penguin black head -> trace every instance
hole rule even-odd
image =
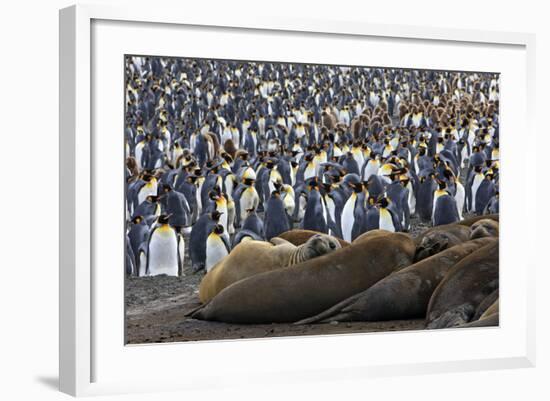
[[[361,193],[363,190],[363,184],[360,182],[352,184],[351,185],[355,193]]]
[[[317,190],[319,189],[319,185],[317,181],[317,177],[314,177],[313,179],[309,181],[308,186],[310,190]]]
[[[389,201],[387,197],[384,196],[378,200],[378,205],[382,208],[387,208],[389,205]]]
[[[199,176],[192,175],[188,175],[185,179],[187,183],[193,184],[194,183],[195,183],[198,177]]]
[[[208,197],[209,195],[209,199],[214,200],[214,201],[219,199],[220,197],[220,192],[214,189],[210,191],[209,190]]]
[[[216,224],[213,228],[212,232],[218,235],[222,235],[224,233],[224,229],[222,225],[220,224]]]
[[[217,210],[216,210],[211,213],[210,214],[210,219],[215,222],[219,221],[220,217],[224,213]]]
[[[158,223],[161,224],[168,224],[169,220],[169,218],[171,215],[171,214],[169,215],[160,215],[158,218]]]
[[[326,194],[330,193],[331,189],[332,189],[332,185],[329,183],[322,183],[322,187]]]
[[[440,190],[444,190],[448,187],[447,186],[446,182],[442,180],[438,180],[438,187]]]

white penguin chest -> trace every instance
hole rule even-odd
[[[138,204],[140,204],[149,196],[156,196],[157,194],[157,185],[156,185],[152,183],[150,183],[143,185],[143,186],[140,190],[138,196]]]
[[[366,181],[373,175],[377,175],[378,173],[379,168],[379,164],[375,162],[371,161],[369,161],[366,166],[363,177],[363,180]]]
[[[149,275],[153,276],[161,274],[164,274],[172,276],[177,276],[178,272],[178,246],[175,231],[169,227],[162,227],[155,230],[150,240],[148,254]]]
[[[342,212],[342,233],[346,241],[351,241],[352,231],[353,226],[354,222],[354,212],[357,196],[354,192],[347,201]]]
[[[312,177],[314,177],[316,176],[316,172],[315,163],[309,163],[305,170],[304,175],[304,180],[306,180]]]
[[[326,209],[328,210],[329,215],[333,222],[335,222],[335,204],[333,200],[330,196],[325,196]]]
[[[207,240],[206,264],[205,268],[208,273],[221,259],[228,255],[228,253],[225,244],[221,238],[217,235],[210,235]]]
[[[379,229],[395,232],[395,228],[393,222],[391,214],[386,208],[380,208],[379,211]]]
[[[240,201],[241,212],[254,207],[256,206],[258,195],[254,187],[250,187],[246,189],[242,192],[242,193]]]
[[[475,202],[477,191],[480,185],[484,178],[483,174],[477,174],[474,178],[474,180],[472,186],[472,199],[473,207],[475,210],[475,206],[476,202]]]

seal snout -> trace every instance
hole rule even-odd
[[[340,243],[334,238],[328,235],[323,235],[319,234],[312,237],[310,241],[309,249],[311,254],[311,257],[315,257],[324,255],[328,253],[332,252],[341,247]]]

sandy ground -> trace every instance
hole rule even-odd
[[[199,285],[204,273],[193,273],[190,268],[190,259],[187,248],[183,277],[128,277],[125,284],[126,322],[126,339],[129,344],[207,340],[273,337],[368,332],[415,330],[424,329],[424,320],[413,320],[378,322],[365,322],[318,324],[296,326],[291,324],[245,325],[239,325],[204,321],[188,318],[183,315],[199,306],[198,291]],[[414,236],[428,228],[431,224],[422,222],[415,217],[411,221],[411,234]]]
[[[410,320],[402,321],[317,324],[297,326],[290,324],[241,325],[203,321],[184,317],[185,313],[200,305],[198,298],[198,287],[202,274],[193,274],[186,270],[187,275],[180,277],[168,277],[164,276],[127,279],[126,284],[127,297],[126,301],[127,313],[126,325],[127,331],[127,343],[131,344],[204,340],[256,338],[328,334],[408,330],[424,329],[424,320]]]

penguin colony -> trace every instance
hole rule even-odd
[[[182,275],[187,248],[193,271],[210,271],[242,241],[268,241],[291,229],[298,228],[327,234],[351,242],[363,234],[375,229],[409,233],[413,216],[433,226],[457,223],[467,216],[499,213],[499,74],[254,62],[130,56],[126,58],[125,116],[126,240],[126,273],[133,276]]]

